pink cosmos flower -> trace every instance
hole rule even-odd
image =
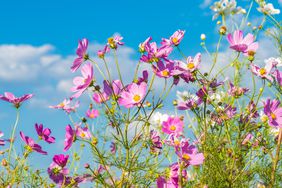
[[[122,42],[123,37],[118,35],[115,36],[110,38],[109,37],[107,45],[109,45],[109,47],[113,49],[117,49],[117,46],[120,45],[124,45],[124,42]]]
[[[43,129],[43,125],[41,124],[38,125],[36,122],[35,127],[36,131],[40,139],[42,139],[48,143],[51,144],[49,143],[53,143],[55,142],[55,138],[51,136],[50,137],[51,132],[52,131],[48,128]]]
[[[178,188],[178,185],[174,185],[170,179],[168,180],[166,180],[163,176],[159,176],[161,177],[158,177],[156,184],[157,182],[157,188]]]
[[[154,73],[159,77],[164,78],[168,78],[172,76],[174,74],[172,73],[174,69],[174,64],[170,62],[171,63],[163,63],[162,61],[158,61],[160,62],[157,62],[157,66],[153,65],[153,67],[152,65]]]
[[[251,69],[252,73],[253,73],[258,76],[262,78],[263,79],[267,79],[272,82],[273,80],[273,78],[271,76],[271,72],[272,68],[273,68],[271,64],[266,64],[266,66],[262,68],[261,68],[256,65],[251,64]]]
[[[176,186],[178,186],[178,185],[180,174],[181,173],[182,175],[183,180],[187,180],[188,179],[188,175],[186,170],[184,168],[180,173],[180,167],[178,163],[173,163],[170,167],[170,180],[172,183],[173,184]]]
[[[152,37],[148,37],[144,42],[139,44],[139,50],[142,54],[143,53],[147,50],[145,48],[149,43],[152,39]]]
[[[66,180],[66,176],[70,173],[69,172],[68,168],[65,167],[68,161],[69,156],[67,155],[59,154],[61,155],[56,155],[53,157],[53,161],[48,168],[47,171],[49,175],[50,179],[51,179],[57,184],[61,184]]]
[[[258,43],[253,41],[255,39],[253,35],[249,33],[243,39],[243,32],[240,30],[236,30],[235,32],[234,30],[233,36],[230,32],[227,36],[227,39],[230,45],[230,48],[238,52],[243,52],[245,56],[246,55],[250,55],[253,56],[258,48]]]
[[[230,85],[230,89],[228,90],[228,94],[236,98],[238,98],[243,95],[250,90],[247,88],[243,88],[235,86],[230,82],[229,85]]]
[[[142,77],[138,77],[137,85],[138,84],[139,84],[143,82],[147,83],[148,81],[148,71],[146,70],[145,69],[142,73]]]
[[[49,106],[49,108],[60,109],[64,110],[67,114],[72,113],[70,112],[74,112],[77,110],[75,109],[79,107],[79,103],[78,101],[72,106],[70,106],[71,100],[65,99],[64,100],[64,101],[57,105],[53,106]]]
[[[104,80],[103,84],[104,86],[104,91],[107,95],[108,96],[112,96],[117,98],[119,95],[123,87],[121,81],[119,80],[114,80],[111,85],[109,82],[109,81]]]
[[[279,107],[280,103],[281,102],[275,99],[272,101],[271,102],[268,98],[266,102],[264,102],[264,113],[267,117],[268,115],[268,122],[270,126],[275,127],[282,128],[282,107]]]
[[[202,164],[204,160],[204,156],[203,153],[198,153],[196,146],[192,145],[190,145],[187,139],[182,139],[180,145],[177,149],[176,147],[176,153],[180,159],[184,161],[185,162],[187,166],[191,165],[195,166],[200,165]]]
[[[162,149],[162,144],[161,139],[158,132],[154,130],[151,130],[150,133],[150,138],[151,144],[150,148],[151,152],[157,154],[157,155],[160,154],[160,150]]]
[[[125,90],[123,90],[120,94],[120,98],[118,99],[118,103],[121,105],[127,107],[125,108],[130,108],[132,107],[140,104],[144,98],[146,94],[147,83],[143,82],[139,84],[139,85],[135,83],[132,83],[127,86]]]
[[[104,59],[105,54],[109,52],[110,50],[109,46],[107,45],[106,44],[103,50],[99,50],[97,53],[98,57],[102,59]]]
[[[143,54],[140,59],[143,62],[149,63],[158,62],[162,59],[166,61],[169,54],[172,52],[173,48],[169,46],[160,46],[162,47],[158,48],[156,42],[151,42],[153,43],[148,43],[145,47],[147,54]]]
[[[9,92],[5,92],[3,97],[3,95],[0,95],[0,99],[11,103],[13,104],[15,108],[19,108],[22,102],[23,102],[29,99],[34,95],[30,94],[26,94],[21,97],[18,97],[18,98],[14,96],[15,95]]]
[[[90,139],[92,137],[91,133],[87,127],[83,127],[77,126],[75,132],[76,135],[74,136],[79,137],[83,139]]]
[[[58,155],[54,155],[53,159],[53,163],[54,162],[61,167],[65,167],[68,161],[69,155],[67,155],[65,156],[64,154],[60,154]]]
[[[184,36],[185,32],[186,31],[180,30],[178,30],[174,32],[172,36],[168,39],[164,39],[163,37],[161,45],[162,44],[164,46],[169,46],[173,45],[178,46],[182,40]]]
[[[92,97],[95,102],[99,104],[103,103],[110,99],[110,97],[104,92],[101,93],[95,92]]]
[[[69,125],[66,126],[66,131],[64,145],[64,151],[66,151],[71,147],[73,143],[76,139],[76,132],[73,128],[72,130],[72,127]]]
[[[184,125],[183,121],[178,117],[169,117],[167,120],[162,123],[162,131],[167,134],[175,134],[173,135],[179,136],[181,135],[183,131]]]
[[[0,146],[4,146],[5,144],[5,140],[1,139],[0,140]],[[1,130],[0,133],[0,138],[4,136],[4,134]]]
[[[73,80],[73,82],[75,86],[72,88],[71,89],[72,92],[77,92],[71,97],[73,98],[77,98],[92,84],[93,80],[93,66],[89,63],[83,66],[81,70],[82,76],[75,77]]]
[[[74,72],[80,67],[83,62],[89,58],[87,53],[86,53],[88,46],[88,40],[84,38],[85,39],[79,40],[78,46],[76,52],[76,53],[78,56],[74,61],[72,67],[71,66],[71,71]]]
[[[115,142],[111,142],[110,149],[111,153],[114,154],[116,153],[116,143]]]
[[[86,116],[91,119],[93,119],[99,116],[99,111],[94,109],[88,109],[86,113]]]
[[[24,135],[24,133],[20,131],[20,134],[21,138],[26,144],[28,148],[28,150],[33,151],[35,151],[44,155],[47,155],[47,152],[42,150],[41,146],[35,143],[33,139],[29,137]]]
[[[178,66],[180,70],[193,72],[194,71],[198,69],[199,67],[199,65],[201,61],[201,53],[197,53],[193,59],[190,55],[187,59],[186,62],[186,63],[181,62],[183,61],[178,61]]]

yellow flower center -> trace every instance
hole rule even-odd
[[[172,43],[175,44],[179,43],[178,42],[178,38],[174,37],[172,39]]]
[[[273,113],[269,114],[271,115],[271,118],[275,120],[276,119],[276,115]]]
[[[191,62],[187,64],[187,68],[190,69],[196,68],[195,67],[195,66],[193,62]]]
[[[177,140],[175,140],[174,143],[177,147],[178,146],[180,145],[180,142]]]
[[[116,45],[113,38],[111,37],[112,38],[108,38],[108,42],[111,48],[115,48],[116,46]]]
[[[134,94],[133,100],[136,102],[140,102],[138,101],[142,98],[140,96],[136,94],[135,96]]]
[[[83,138],[86,136],[84,132],[81,132],[80,136]]]
[[[61,102],[58,106],[62,108],[66,105],[62,102],[62,104]]]
[[[248,51],[248,55],[250,56],[254,56],[255,54],[255,52],[253,51]]]
[[[266,69],[265,68],[261,68],[259,71],[260,75],[265,75],[266,73]]]
[[[94,118],[95,116],[94,112],[93,114],[92,112],[89,116],[90,118]]]
[[[187,154],[183,154],[182,157],[183,159],[188,160],[190,159],[190,156]]]
[[[170,73],[166,70],[163,70],[161,73],[162,76],[167,77],[169,74]]]
[[[175,131],[176,130],[176,126],[175,125],[171,125],[170,128],[171,131]]]

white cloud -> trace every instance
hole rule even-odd
[[[212,0],[203,0],[203,2],[201,3],[199,7],[202,9],[206,8],[211,4]]]
[[[70,90],[73,85],[72,81],[71,79],[67,79],[65,80],[60,80],[57,85],[56,88],[57,90],[66,94],[70,94]]]

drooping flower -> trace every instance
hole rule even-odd
[[[76,138],[76,131],[69,125],[66,126],[66,131],[64,143],[64,151],[67,151],[72,145]]]
[[[178,46],[182,40],[184,36],[185,32],[186,31],[180,30],[178,30],[174,32],[172,36],[168,39],[164,39],[163,37],[161,45],[162,44],[164,46],[172,46],[170,45]]]
[[[49,106],[49,108],[60,109],[64,110],[67,114],[72,113],[70,112],[74,112],[77,110],[75,109],[79,107],[79,103],[78,101],[72,106],[70,105],[71,101],[72,100],[67,99],[63,99],[65,100],[57,105],[53,106]]]
[[[148,81],[148,75],[149,77],[148,72],[149,71],[145,70],[142,72],[142,77],[138,77],[137,84],[139,84],[143,82],[147,83]]]
[[[244,53],[244,55],[254,56],[254,55],[258,48],[258,43],[253,41],[255,40],[255,39],[253,35],[249,33],[244,37],[243,36],[243,32],[240,30],[236,30],[235,32],[234,30],[233,36],[230,32],[227,36],[227,39],[230,45],[230,48],[238,52],[240,52]]]
[[[88,109],[86,113],[86,116],[91,119],[93,119],[99,116],[99,111],[94,109]]]
[[[125,108],[130,108],[132,107],[140,104],[144,98],[146,94],[147,83],[143,82],[139,84],[141,85],[135,84],[137,83],[132,83],[127,86],[125,90],[123,90],[120,94],[120,98],[118,99],[118,103],[121,105],[127,107]]]
[[[173,134],[177,136],[181,135],[183,131],[184,125],[183,121],[178,117],[168,117],[167,121],[164,121],[162,125],[162,131],[167,134]]]
[[[282,107],[279,107],[280,103],[281,102],[275,99],[271,101],[272,100],[268,99],[266,100],[268,101],[264,102],[264,113],[268,118],[268,124],[273,127],[277,127],[282,128]]]
[[[185,162],[187,166],[191,165],[195,166],[200,165],[203,163],[205,158],[204,157],[203,153],[199,153],[195,145],[190,145],[188,140],[186,139],[182,139],[179,147],[176,148],[176,154],[178,155],[179,159]]]
[[[215,14],[212,19],[214,20],[218,18],[218,16],[223,15],[226,17],[230,15],[231,14],[245,14],[246,12],[246,10],[240,7],[237,7],[237,3],[236,0],[219,0],[221,1],[217,1],[210,7],[215,13]]]
[[[229,83],[230,89],[228,90],[228,94],[236,98],[238,98],[245,94],[245,93],[249,91],[249,89],[247,88],[243,88],[236,86],[234,86],[231,82]]]
[[[196,108],[199,105],[198,100],[199,102],[199,97],[193,94],[191,94],[187,91],[182,91],[184,92],[177,91],[176,96],[177,94],[177,108],[180,110],[184,110]]]
[[[97,54],[99,58],[104,59],[105,54],[109,52],[110,50],[109,46],[108,45],[104,45],[106,46],[102,49],[104,50],[98,50]]]
[[[72,67],[71,66],[71,71],[74,72],[81,66],[81,64],[89,58],[87,53],[86,53],[88,46],[88,40],[85,38],[81,40],[79,40],[78,46],[76,52],[76,53],[78,56],[74,61]]]
[[[21,103],[29,99],[34,95],[32,94],[26,94],[20,97],[15,97],[14,94],[13,94],[9,92],[5,92],[3,97],[3,95],[0,95],[0,99],[4,101],[6,101],[13,104],[15,108],[19,108],[21,105]]]
[[[1,139],[0,140],[0,146],[4,146],[5,144],[5,140]],[[4,134],[1,130],[0,133],[0,138],[4,136]]]
[[[50,136],[51,132],[52,131],[48,128],[43,129],[43,125],[41,124],[38,125],[36,122],[35,127],[36,131],[40,139],[42,139],[48,143],[53,143],[55,142],[55,138],[52,136]]]
[[[77,92],[71,97],[73,98],[77,98],[92,84],[93,80],[93,66],[89,63],[83,66],[81,70],[82,76],[75,77],[73,80],[73,82],[75,86],[71,88],[72,93],[73,92]]]
[[[20,131],[20,135],[22,140],[24,141],[27,146],[27,149],[30,151],[35,151],[44,155],[47,155],[47,152],[42,150],[42,147],[39,145],[35,143],[33,139],[29,137],[24,135],[24,133]]]
[[[272,3],[261,2],[259,3],[260,5],[259,9],[258,7],[257,10],[262,13],[271,15],[280,14],[280,10],[279,9],[275,9]]]
[[[273,80],[273,78],[271,76],[271,72],[272,68],[273,68],[271,64],[266,64],[266,66],[261,68],[259,66],[252,64],[251,65],[251,69],[252,73],[253,73],[258,76],[262,78],[263,79],[267,79],[272,82]]]

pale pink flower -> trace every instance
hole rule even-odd
[[[94,109],[88,109],[86,113],[86,116],[91,119],[93,119],[99,116],[99,111]]]
[[[13,94],[9,92],[5,92],[3,97],[3,95],[0,95],[0,99],[4,101],[6,101],[13,104],[16,107],[14,108],[19,108],[22,102],[23,102],[29,99],[34,95],[30,94],[26,94],[21,97],[15,97],[14,94]]]
[[[79,56],[74,60],[72,67],[71,66],[71,71],[74,72],[79,68],[84,61],[88,59],[88,56],[86,52],[88,47],[88,40],[84,38],[85,39],[79,40],[78,48],[77,46],[76,54]]]
[[[69,114],[69,113],[74,112],[77,110],[75,109],[79,107],[79,103],[78,101],[72,106],[70,105],[71,101],[72,100],[67,99],[63,99],[65,100],[57,105],[53,106],[49,106],[49,108],[60,109],[64,110],[65,112]]]
[[[164,46],[169,46],[171,45],[178,46],[182,40],[184,36],[185,32],[186,31],[180,30],[178,30],[174,32],[172,36],[168,39],[164,39],[163,37],[161,45],[162,44]]]
[[[82,76],[75,77],[73,80],[73,82],[75,86],[71,88],[72,93],[73,92],[77,92],[71,97],[73,98],[77,98],[92,84],[93,80],[93,67],[92,65],[88,63],[83,66],[81,70]]]
[[[130,108],[137,105],[141,103],[144,98],[146,94],[147,83],[143,82],[139,85],[135,83],[132,83],[127,86],[125,90],[123,90],[120,94],[120,98],[118,99],[118,103],[121,105],[127,107],[125,108]]]
[[[266,66],[261,68],[256,65],[252,64],[251,65],[251,71],[256,75],[264,79],[267,79],[272,82],[273,80],[273,78],[271,76],[271,71],[273,67],[272,64],[266,64]]]
[[[190,56],[187,58],[186,63],[185,63],[181,61],[177,61],[177,66],[178,66],[180,70],[193,72],[194,71],[198,69],[201,61],[201,53],[197,53],[194,58]]]

